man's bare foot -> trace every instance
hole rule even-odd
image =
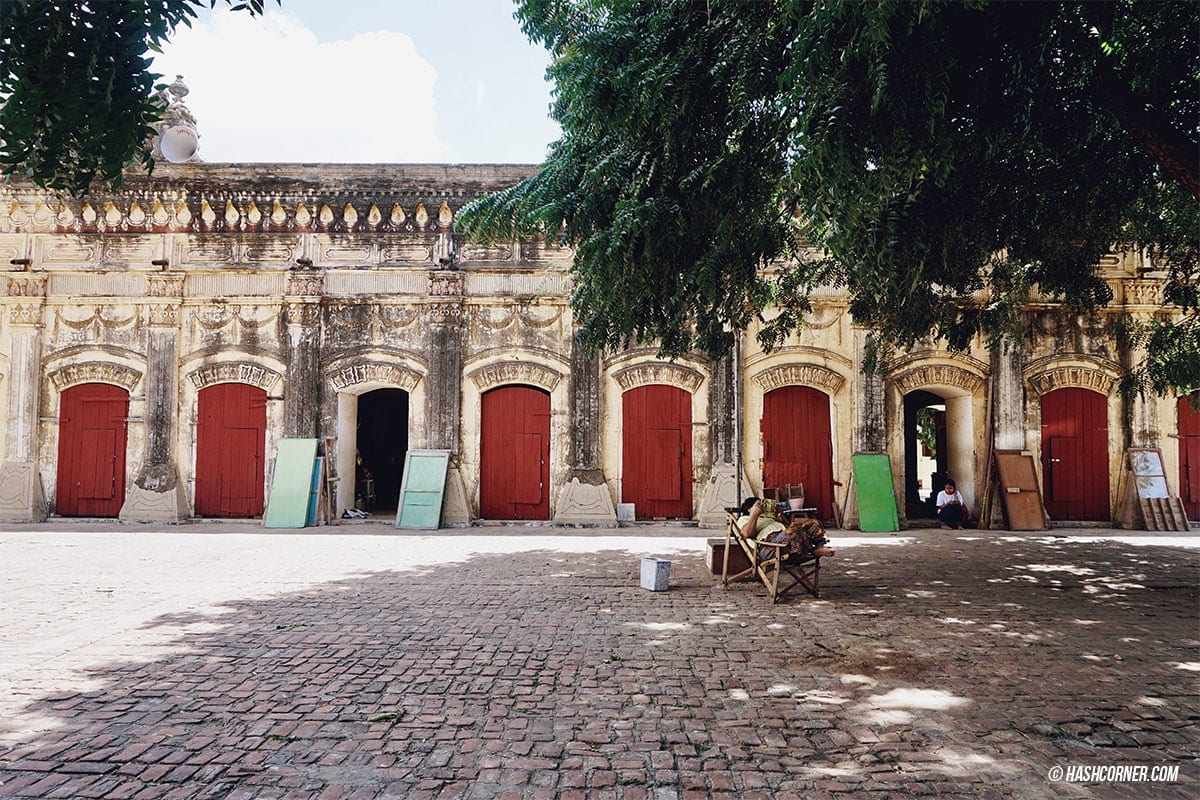
[[[833,557],[837,552],[832,548],[823,546],[815,549],[814,554],[818,557]]]
[[[950,526],[943,524],[941,526],[940,524],[940,529],[945,530],[951,530]]]

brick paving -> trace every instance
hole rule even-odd
[[[187,526],[164,533],[136,526],[86,526],[77,533],[52,524],[0,531],[0,798],[413,798],[642,800],[937,797],[966,798],[1195,798],[1200,780],[1200,539],[1058,530],[1055,536],[915,531],[896,536],[830,533],[841,550],[822,573],[823,599],[796,598],[772,607],[755,584],[723,590],[704,566],[704,530],[642,528],[590,531],[499,527],[430,536],[393,535],[384,526],[342,526],[335,535],[262,533],[251,526]],[[1179,767],[1171,782],[1052,782],[1051,767]],[[638,587],[640,554],[671,558],[671,590],[654,594]]]

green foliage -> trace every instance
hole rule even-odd
[[[549,47],[557,93],[553,112],[564,131],[537,177],[469,206],[460,217],[470,235],[483,239],[545,230],[576,247],[574,302],[586,344],[601,348],[656,341],[668,357],[695,347],[720,355],[736,331],[770,306],[778,310],[762,331],[763,345],[775,346],[802,325],[812,289],[821,285],[845,286],[856,322],[873,327],[880,347],[905,348],[929,334],[960,350],[981,334],[991,338],[1019,329],[1032,290],[1086,312],[1112,299],[1094,267],[1112,247],[1146,248],[1169,274],[1168,298],[1193,315],[1196,309],[1198,214],[1200,87],[1200,5],[1122,0],[1105,3],[880,2],[782,0],[772,3],[635,0],[524,0],[517,14],[529,36]],[[795,259],[798,240],[826,253],[817,261]]]
[[[936,457],[937,451],[936,411],[928,406],[917,409],[916,416],[916,429],[917,439],[928,452],[931,457]]]
[[[679,354],[696,345],[721,353],[732,341],[731,329],[744,328],[772,294],[755,271],[791,248],[790,193],[778,180],[788,169],[785,155],[776,144],[782,114],[771,98],[785,61],[785,41],[770,3],[741,3],[737,14],[709,14],[701,3],[654,2],[528,2],[520,11],[525,30],[555,53],[550,72],[558,87],[554,114],[565,130],[539,175],[507,191],[478,201],[459,216],[469,236],[500,239],[514,233],[558,232],[575,247],[576,305],[584,341],[598,346],[657,341],[667,353]]]
[[[198,7],[215,4],[216,0],[125,0],[109,2],[82,0],[0,0],[0,173],[22,176],[45,188],[79,195],[86,192],[93,179],[119,186],[124,168],[137,160],[152,167],[147,143],[162,109],[152,98],[158,76],[150,71],[149,51],[156,51],[179,24],[190,25]],[[226,1],[235,9],[261,15],[264,0]]]

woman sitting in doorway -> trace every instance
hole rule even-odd
[[[954,480],[947,479],[944,488],[938,495],[936,501],[938,519],[942,530],[962,529],[969,513],[962,496],[958,491]]]
[[[794,557],[799,561],[805,561],[820,557],[830,557],[835,555],[835,550],[829,547],[825,532],[818,520],[795,516],[787,526],[773,517],[764,515],[761,499],[751,496],[744,501],[739,508],[739,516],[736,523],[743,538],[761,542],[787,543],[786,557]],[[759,548],[759,558],[770,558],[770,548]]]

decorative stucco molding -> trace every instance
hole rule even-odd
[[[279,373],[254,363],[246,362],[233,362],[201,366],[187,374],[187,378],[197,390],[221,383],[239,383],[251,385],[269,391],[282,377]]]
[[[209,196],[178,198],[171,192],[132,197],[133,188],[103,200],[60,201],[54,209],[40,198],[29,200],[23,191],[21,201],[0,197],[0,232],[50,232],[68,233],[93,232],[150,233],[173,232],[222,232],[227,233],[300,231],[339,232],[433,232],[453,225],[454,209],[443,200],[434,220],[421,202],[410,215],[400,202],[385,197],[363,198],[358,190],[353,198],[338,197],[339,192],[330,188],[327,202],[304,200],[259,190],[247,201],[244,191],[229,197]]]
[[[615,526],[617,522],[615,510],[607,487],[603,484],[592,484],[580,481],[579,478],[574,478],[562,487],[558,500],[554,522],[558,524],[569,524]]]
[[[411,392],[423,377],[418,373],[399,365],[365,362],[344,366],[328,376],[329,383],[335,392],[345,391],[353,386],[366,383],[377,383],[392,386]]]
[[[148,297],[182,297],[184,293],[185,274],[181,273],[167,273],[169,274],[151,275],[147,276],[146,293]]]
[[[11,324],[15,326],[39,326],[42,320],[42,316],[43,306],[41,302],[27,304],[18,304],[9,307],[9,319]]]
[[[47,276],[43,275],[32,276],[28,275],[21,276],[9,276],[7,280],[7,295],[13,297],[42,297],[46,296]]]
[[[179,323],[180,307],[174,304],[156,304],[145,306],[147,316],[146,319],[148,325],[160,327],[177,327]]]
[[[949,364],[925,364],[908,369],[892,377],[893,384],[904,394],[930,386],[947,386],[960,389],[972,395],[977,392],[984,386],[984,377],[961,367]]]
[[[109,362],[92,361],[67,365],[49,373],[47,377],[53,387],[60,392],[72,386],[87,383],[103,383],[117,386],[131,392],[142,378],[142,373],[135,369],[124,365]]]
[[[612,376],[624,391],[651,384],[665,384],[679,387],[690,393],[694,393],[703,382],[704,376],[697,370],[677,364],[663,363],[645,363],[627,367],[614,372]]]
[[[501,385],[512,384],[523,384],[532,385],[553,392],[562,379],[563,374],[543,365],[526,361],[503,361],[486,365],[470,372],[468,376],[474,381],[479,390],[483,392]]]
[[[754,375],[753,379],[765,393],[778,388],[795,385],[816,387],[832,394],[840,390],[846,379],[838,373],[825,367],[811,364],[788,364],[767,369]]]
[[[459,296],[463,294],[464,281],[463,274],[459,272],[443,271],[430,272],[428,293],[432,296]]]
[[[463,304],[461,300],[452,300],[429,303],[422,306],[423,311],[429,321],[443,324],[450,323],[461,323],[465,317]]]
[[[1163,294],[1164,282],[1157,280],[1123,280],[1125,305],[1154,306],[1161,306],[1163,302]]]
[[[287,296],[321,296],[324,292],[325,277],[323,273],[316,273],[295,271],[288,273],[286,291]]]
[[[1028,377],[1027,382],[1033,393],[1039,396],[1061,388],[1084,388],[1108,395],[1112,394],[1117,384],[1117,378],[1097,368],[1080,366],[1063,366],[1044,371]]]
[[[302,301],[300,302],[289,302],[285,304],[285,309],[287,321],[290,325],[299,325],[303,327],[314,327],[319,325],[321,317],[321,306],[319,301]]]

